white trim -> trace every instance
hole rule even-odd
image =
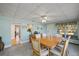
[[[8,48],[12,46],[11,44],[9,45],[5,45],[4,49],[5,48]],[[24,41],[20,43],[26,43],[30,41],[28,40]]]
[[[4,49],[5,48],[8,48],[12,46],[11,44],[9,45],[5,45]]]
[[[28,40],[24,41],[20,42],[22,43],[26,43],[30,41]]]

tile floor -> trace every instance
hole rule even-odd
[[[4,49],[4,51],[0,52],[0,56],[32,56],[32,49],[30,44],[28,43],[24,43],[26,44],[14,46],[9,48]],[[69,44],[69,56],[79,56],[79,45],[71,44]]]

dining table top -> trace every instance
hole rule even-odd
[[[52,37],[51,39],[45,38],[41,38],[40,43],[45,46],[49,48],[53,48],[57,46],[56,45],[60,43],[62,41],[58,38],[54,38]]]
[[[38,39],[32,38],[32,39],[36,40],[40,40],[40,44],[49,48],[53,48],[57,46],[57,44],[58,44],[63,40],[61,38],[53,36],[51,37],[47,36],[49,37],[39,38]]]

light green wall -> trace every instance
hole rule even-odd
[[[57,34],[57,28],[55,24],[56,23],[50,23],[52,24],[47,24],[47,34],[49,35],[53,35]]]
[[[1,35],[3,39],[2,39],[5,44],[6,45],[10,45],[11,43],[11,24],[21,24],[21,25],[25,24],[25,25],[29,24],[33,24],[33,29],[31,30],[35,31],[36,30],[40,32],[40,33],[44,33],[46,30],[46,29],[45,25],[44,25],[40,23],[33,22],[29,20],[25,19],[17,19],[8,17],[0,16],[0,37]],[[27,29],[23,29],[21,30],[22,34],[21,32],[22,38],[21,36],[22,40],[23,41],[24,41],[28,40],[29,36],[29,32],[28,34]],[[42,29],[41,30],[41,28],[42,28]]]
[[[37,31],[41,33],[45,33],[54,35],[57,34],[57,28],[55,24],[56,23],[46,24],[38,23],[30,21],[31,20],[23,19],[18,19],[7,17],[0,16],[0,36],[2,36],[3,40],[3,41],[5,44],[6,45],[10,45],[11,43],[11,24],[15,24],[13,23],[18,24],[24,25],[23,24],[27,25],[28,24],[32,24],[33,26],[33,30],[32,28],[33,33],[35,31]],[[21,30],[21,34],[22,38],[21,36],[22,40],[23,41],[24,41],[28,40],[29,36],[29,32],[28,34],[27,29],[23,29]],[[78,25],[77,34],[79,38],[79,23],[78,21]]]

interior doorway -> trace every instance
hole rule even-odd
[[[21,41],[20,37],[21,39],[21,35],[20,31],[21,33],[21,29],[20,25],[15,25],[15,34],[16,44],[20,44],[20,39]]]
[[[21,42],[21,25],[17,24],[12,24],[11,27],[11,39],[12,45],[20,44]]]

